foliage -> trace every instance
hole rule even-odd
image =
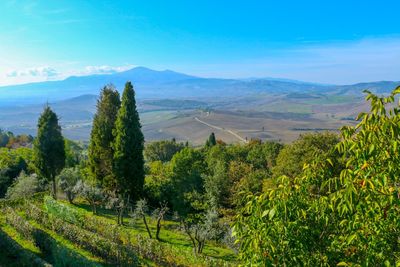
[[[40,191],[40,187],[38,179],[36,174],[27,175],[23,170],[10,187],[9,187],[5,196],[5,198],[10,199],[28,198],[32,196],[34,194]]]
[[[198,206],[202,203],[198,201],[202,194],[204,189],[203,186],[203,179],[201,175],[205,172],[205,166],[202,152],[187,147],[175,154],[171,161],[171,182],[173,190],[172,201],[173,208],[180,216],[184,218],[188,216],[192,213],[197,213]]]
[[[331,150],[339,141],[338,135],[333,133],[326,132],[324,133],[310,133],[302,135],[296,141],[289,145],[286,145],[280,152],[276,160],[276,165],[273,169],[273,176],[276,177],[283,175],[290,177],[298,176],[302,171],[303,165],[312,161],[316,155],[327,158],[335,155],[328,154],[336,152]]]
[[[148,201],[150,206],[157,206],[161,202],[166,201],[170,203],[173,195],[172,190],[170,175],[170,164],[166,163],[162,163],[161,161],[156,161],[148,163],[148,173],[145,178],[144,191],[144,195]]]
[[[216,138],[214,132],[212,132],[207,140],[205,144],[206,147],[211,147],[216,145],[217,143]]]
[[[144,160],[143,156],[144,142],[144,137],[141,128],[139,117],[136,106],[135,95],[132,84],[127,82],[123,93],[121,107],[118,112],[117,118],[115,124],[115,129],[113,133],[115,138],[113,145],[114,153],[113,172],[116,178],[117,190],[117,194],[122,194],[127,193],[132,201],[139,200],[143,193],[144,177]]]
[[[400,238],[400,191],[398,183],[400,156],[398,148],[400,139],[400,107],[393,104],[395,97],[400,91],[400,86],[391,95],[381,98],[368,92],[367,100],[371,101],[371,113],[362,113],[358,116],[359,124],[354,127],[347,126],[341,129],[342,140],[332,152],[326,151],[305,165],[303,173],[293,179],[283,175],[277,181],[275,187],[258,196],[249,196],[247,205],[237,214],[234,226],[234,234],[240,244],[240,256],[248,265],[288,265],[331,266],[335,265],[346,266],[354,265],[361,266],[392,266],[400,264],[399,242]],[[347,163],[343,167],[342,162]]]
[[[88,160],[89,170],[92,177],[94,179],[107,189],[113,190],[115,186],[115,179],[113,176],[112,170],[114,151],[112,145],[111,145],[114,139],[113,132],[118,111],[120,104],[120,97],[118,91],[111,85],[106,85],[101,91],[100,98],[97,102],[97,110],[93,120],[93,124],[91,132],[90,142],[88,150]]]
[[[64,168],[61,172],[57,177],[58,182],[59,186],[63,191],[66,195],[69,202],[72,203],[77,193],[77,189],[76,186],[78,182],[78,181],[82,180],[82,176],[78,167],[71,167],[69,168]]]
[[[38,129],[37,136],[34,142],[34,161],[38,174],[52,182],[53,186],[53,197],[56,198],[56,186],[55,177],[58,175],[65,165],[65,152],[64,141],[58,121],[57,115],[51,110],[49,106],[46,106],[38,121]]]
[[[178,143],[174,140],[164,140],[160,141],[156,141],[149,144],[145,146],[144,154],[146,161],[151,162],[157,161],[166,162],[170,161],[174,155],[185,147],[186,146],[182,143]]]
[[[13,149],[21,147],[25,147],[29,146],[32,142],[33,141],[33,137],[31,135],[27,135],[23,134],[15,136],[13,133],[8,131],[6,132],[0,129],[0,148],[2,147],[13,148]]]
[[[10,149],[6,148],[0,148],[0,198],[4,197],[6,193],[9,186],[11,186],[14,181],[22,171],[29,173],[31,173],[29,165],[32,159],[32,150],[27,148]]]
[[[90,203],[93,213],[96,214],[97,212],[97,206],[104,202],[105,196],[103,190],[99,187],[91,184],[82,180],[79,180],[73,189],[73,192],[77,194]]]
[[[79,143],[72,141],[68,139],[65,139],[64,141],[66,160],[65,167],[70,168],[74,167],[78,165],[79,165],[82,160],[82,156],[83,148]]]

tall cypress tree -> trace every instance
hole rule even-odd
[[[207,141],[206,142],[206,147],[211,147],[216,145],[217,144],[214,132],[212,132],[209,137]]]
[[[52,183],[53,192],[53,196],[56,200],[56,187],[55,178],[65,166],[65,154],[64,139],[61,132],[61,128],[58,123],[57,115],[51,110],[49,106],[46,106],[38,121],[38,129],[37,136],[34,142],[34,163],[38,173]]]
[[[118,193],[122,194],[127,193],[130,197],[130,199],[136,201],[141,197],[143,189],[144,179],[144,160],[143,156],[144,142],[144,137],[141,128],[139,117],[136,106],[135,95],[131,82],[127,82],[123,93],[121,107],[119,110],[116,122],[114,134],[115,138],[113,147],[114,149],[114,172],[117,182]]]
[[[117,90],[111,85],[106,85],[101,91],[100,98],[97,102],[97,110],[93,120],[93,124],[91,133],[91,137],[88,151],[89,169],[92,177],[104,187],[109,190],[113,190],[116,186],[112,171],[114,151],[112,147],[112,143],[114,139],[113,131],[115,127],[115,123],[120,105],[120,96]]]

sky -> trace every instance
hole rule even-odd
[[[249,0],[245,1],[233,0],[204,0],[200,1],[174,0],[145,1],[57,0],[1,0],[0,5],[0,86],[14,84],[62,79],[72,75],[83,75],[120,72],[139,65],[158,70],[168,69],[197,76],[229,78],[264,77],[287,78],[319,83],[342,84],[386,80],[400,80],[400,0],[377,1],[339,0],[331,1],[311,0],[295,1]]]

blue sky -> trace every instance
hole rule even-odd
[[[144,66],[158,70],[169,69],[190,74],[208,77],[242,78],[247,77],[278,77],[325,83],[343,84],[379,80],[400,80],[400,21],[398,13],[400,1],[347,0],[325,1],[240,1],[236,0],[226,1],[173,1],[142,1],[86,1],[72,0],[66,1],[2,0],[0,6],[0,85],[37,81],[61,79],[71,75],[84,75],[96,73],[108,73],[125,70],[135,66]]]

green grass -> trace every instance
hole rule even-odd
[[[179,230],[179,223],[174,221],[167,220],[163,222],[160,234],[161,242],[169,244],[178,249],[182,249],[191,252],[193,248],[190,239],[186,234]],[[203,253],[206,257],[207,256],[228,261],[235,261],[236,259],[235,253],[231,249],[212,243],[214,242],[208,242],[205,247]],[[124,218],[125,227],[133,236],[140,234],[147,237],[148,235],[144,224],[142,220],[136,220],[133,224],[131,218]],[[100,208],[98,211],[99,215],[92,215],[101,217],[107,220],[109,223],[116,224],[116,215],[110,210]],[[91,213],[91,207],[87,204],[83,202],[77,202],[74,206],[65,201],[63,201],[64,204],[76,207],[82,211]],[[154,238],[156,230],[156,222],[149,217],[146,218]]]
[[[169,259],[169,262],[174,262],[180,266],[209,266],[203,258],[197,258],[193,252],[192,244],[188,236],[179,229],[179,223],[171,220],[165,220],[163,224],[160,236],[162,247],[166,247],[165,259]],[[33,227],[46,234],[66,250],[79,255],[94,263],[98,263],[107,267],[104,260],[94,255],[79,245],[48,228],[43,226],[35,221],[28,218],[25,213],[25,205],[19,206],[17,214],[24,218]],[[51,263],[55,259],[50,257],[47,253],[43,253],[34,243],[33,241],[27,240],[19,234],[17,230],[5,223],[5,216],[0,216],[0,226],[1,230],[14,240],[24,249]],[[217,265],[224,264],[236,265],[236,257],[234,252],[228,248],[212,242],[207,242],[206,246],[204,249],[203,256],[221,260]],[[72,205],[65,201],[58,201],[86,215],[95,216],[104,221],[105,225],[113,224],[116,225],[116,217],[114,213],[107,209],[98,209],[99,215],[92,215],[91,208],[86,202],[78,201],[76,205]],[[125,224],[122,229],[129,232],[132,244],[142,244],[139,238],[141,236],[146,239],[149,238],[146,229],[142,220],[133,221],[132,219],[125,217]],[[4,251],[0,251],[0,267],[1,267],[3,262],[8,266],[20,266],[11,264],[15,257],[11,254]],[[148,217],[149,225],[154,238],[156,230],[156,221]],[[158,266],[151,260],[141,258],[142,265],[147,266]],[[44,208],[42,202],[34,204],[39,207]]]
[[[27,220],[31,225],[45,232],[60,244],[61,244],[66,248],[71,251],[78,254],[83,257],[93,262],[99,263],[103,265],[105,265],[104,261],[101,258],[97,257],[85,250],[76,245],[67,239],[48,229],[43,227],[39,224],[32,220]]]

